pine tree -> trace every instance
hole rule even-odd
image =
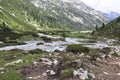
[[[105,27],[105,23],[103,23],[103,29]]]
[[[6,27],[6,23],[4,21],[2,24],[3,27]]]
[[[98,30],[98,26],[96,24],[95,30],[97,31]]]
[[[103,22],[101,29],[102,31],[105,27],[105,24]]]

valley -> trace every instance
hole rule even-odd
[[[119,80],[120,78],[120,17],[117,16],[108,18],[107,14],[103,14],[103,13],[96,10],[85,4],[79,0],[0,0],[0,80]],[[114,21],[113,18],[117,18]]]
[[[104,79],[113,79],[115,76],[117,80],[119,79],[119,75],[115,70],[110,67],[114,66],[115,66],[119,73],[119,68],[117,65],[119,65],[120,48],[118,40],[110,39],[95,39],[91,36],[89,32],[87,33],[74,31],[69,32],[65,32],[68,35],[64,36],[60,34],[64,32],[61,32],[53,35],[51,31],[48,32],[44,31],[47,33],[37,33],[38,36],[31,39],[31,37],[27,39],[27,35],[25,40],[22,39],[24,44],[18,45],[14,45],[12,44],[8,46],[0,47],[0,54],[1,60],[0,65],[1,63],[0,70],[0,74],[1,80],[23,80],[21,79],[28,80],[51,80],[55,79],[60,80],[70,80],[95,79],[101,79],[100,75],[104,75],[101,77]],[[110,69],[115,73],[113,74],[109,74],[108,70],[110,70]],[[110,63],[113,63],[108,60],[110,60],[114,60],[113,64]],[[2,42],[1,41],[0,45],[5,43]],[[107,69],[107,64],[110,66]],[[94,67],[95,68],[97,69],[95,71]],[[11,79],[10,75],[11,76],[13,77]],[[99,67],[102,66],[104,67]],[[80,73],[79,71],[80,68]],[[117,74],[118,74],[118,75],[114,75]]]

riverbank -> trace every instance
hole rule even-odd
[[[21,79],[28,80],[51,80],[55,79],[60,80],[69,80],[92,79],[98,80],[101,79],[112,79],[116,77],[116,80],[119,80],[119,60],[120,48],[119,41],[115,40],[108,39],[102,40],[96,40],[93,38],[88,37],[90,36],[85,37],[81,37],[77,35],[77,37],[62,36],[58,35],[53,35],[41,33],[38,33],[37,38],[36,36],[34,40],[31,36],[27,38],[22,39],[24,44],[17,45],[7,45],[3,47],[0,48],[0,78],[3,80],[23,80]],[[4,44],[4,42],[0,42],[0,44]],[[74,35],[77,33],[70,33]],[[111,74],[109,74],[110,72],[111,70]]]

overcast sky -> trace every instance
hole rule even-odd
[[[119,12],[120,14],[120,0],[80,0],[82,1],[88,5],[92,7],[97,10],[104,12],[108,12],[112,11]]]

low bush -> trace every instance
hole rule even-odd
[[[43,37],[41,37],[42,40],[46,42],[51,42],[53,40],[51,38]]]
[[[63,70],[61,74],[61,76],[62,80],[66,80],[64,79],[69,78],[73,76],[73,74],[74,68],[69,68],[64,70]]]
[[[115,57],[120,57],[120,55],[117,55],[119,54],[115,52],[111,55]]]
[[[67,51],[75,53],[79,52],[80,53],[89,53],[90,49],[79,44],[70,44],[72,45],[68,45],[66,49]]]
[[[40,49],[34,49],[36,50],[31,50],[30,49],[29,54],[41,54],[39,53],[44,52]]]
[[[105,54],[109,54],[111,52],[111,48],[107,47],[103,48],[101,52]]]

